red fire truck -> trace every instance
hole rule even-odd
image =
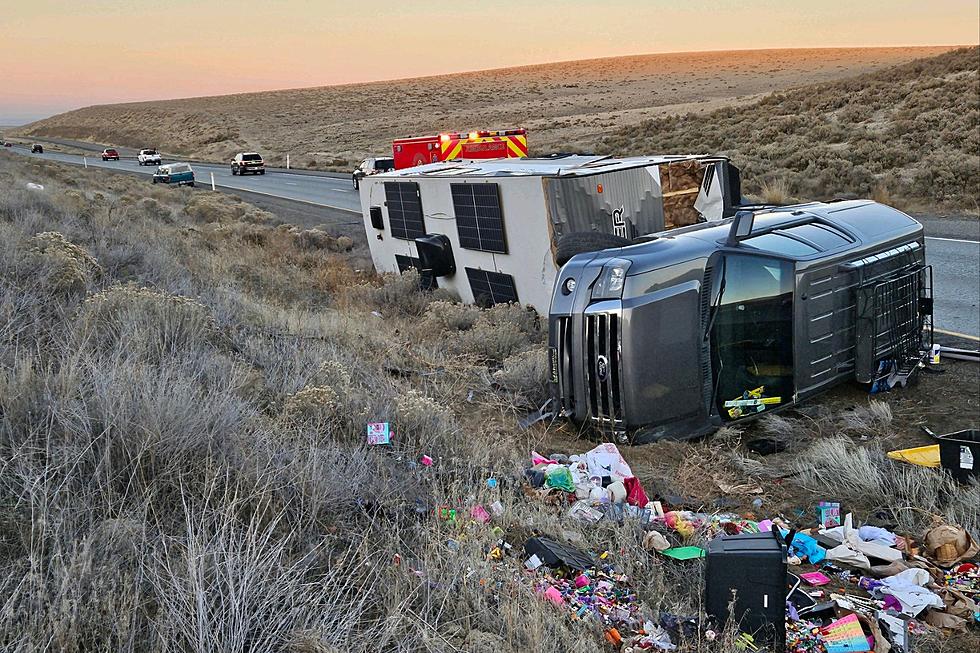
[[[401,169],[434,162],[457,159],[486,159],[516,157],[525,157],[528,153],[526,129],[511,129],[498,131],[476,131],[465,133],[443,133],[433,136],[429,136],[397,139],[393,141],[394,168]]]

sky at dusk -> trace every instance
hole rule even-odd
[[[274,0],[200,1],[178,0],[0,0],[0,124],[17,124],[81,106],[115,102],[184,97],[390,79],[536,63],[646,53],[760,48],[976,44],[979,38],[980,4],[977,0],[832,0],[816,3],[811,0],[574,0],[392,1]]]

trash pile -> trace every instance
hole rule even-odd
[[[914,637],[930,628],[957,629],[980,626],[980,568],[975,561],[980,548],[963,528],[939,522],[918,541],[873,524],[854,526],[853,515],[843,512],[839,501],[821,501],[812,508],[819,526],[803,530],[781,516],[755,521],[757,516],[664,509],[666,501],[650,499],[615,445],[606,443],[577,456],[531,454],[531,465],[525,470],[528,496],[552,504],[569,518],[591,525],[605,519],[619,524],[631,516],[642,526],[644,549],[677,562],[707,556],[709,578],[714,546],[692,546],[692,541],[712,543],[716,538],[775,541],[781,556],[782,599],[770,596],[751,598],[761,584],[758,577],[747,576],[742,586],[735,581],[721,589],[747,593],[746,603],[785,605],[785,623],[770,623],[785,640],[787,652],[839,653],[845,651],[910,651]],[[543,598],[567,609],[572,619],[595,619],[601,626],[609,643],[622,650],[673,649],[678,643],[659,619],[645,613],[625,576],[602,555],[599,560],[547,538],[535,538],[525,546],[527,569],[536,572],[534,587]],[[758,650],[756,639],[768,639],[762,631],[742,633],[736,641],[743,650]],[[713,612],[708,612],[723,628],[728,616],[726,607]],[[714,637],[715,623],[707,623],[703,635]],[[742,629],[752,611],[736,608],[743,616]],[[783,613],[774,618],[762,614],[763,621],[779,622]]]
[[[624,643],[624,633],[631,646],[654,647],[667,651],[674,648],[667,631],[642,614],[639,600],[626,575],[618,571],[609,558],[608,552],[603,552],[596,561],[588,554],[548,538],[536,537],[525,542],[526,568],[538,572],[535,582],[535,591],[556,605],[566,608],[573,620],[593,619],[601,625],[607,641],[617,647]]]
[[[562,531],[560,540],[537,530],[508,533],[507,509],[499,499],[480,504],[472,497],[463,504],[436,506],[435,520],[459,533],[447,541],[450,549],[458,552],[461,541],[491,535],[495,544],[484,543],[483,552],[500,578],[479,580],[483,587],[520,586],[554,605],[572,621],[600,629],[609,645],[622,653],[683,648],[690,640],[711,641],[725,635],[741,650],[758,651],[781,639],[790,653],[911,652],[916,637],[935,629],[980,629],[980,546],[965,529],[937,520],[920,538],[899,534],[878,523],[857,524],[839,501],[819,501],[808,510],[759,519],[762,500],[753,500],[754,513],[708,512],[683,497],[648,495],[615,445],[606,443],[578,455],[532,453],[522,482],[490,476],[485,485],[495,494],[505,487],[552,507],[560,516],[587,528],[605,520],[615,527],[625,525],[639,536],[642,549],[684,574],[704,575],[703,603],[708,619],[657,612],[644,603],[626,569],[625,551],[587,551],[573,545],[575,531]],[[389,443],[392,435],[386,424],[372,424],[368,434],[371,444]],[[418,464],[423,468],[435,463],[424,455]],[[421,579],[425,572],[412,569]]]
[[[569,504],[568,515],[582,522],[595,523],[606,517],[619,522],[624,515],[636,516],[648,521],[656,509],[655,503],[650,502],[639,481],[614,444],[605,443],[582,455],[567,456],[555,454],[551,459],[532,451],[531,458],[532,466],[525,472],[533,490],[529,493],[558,505]]]

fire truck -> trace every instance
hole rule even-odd
[[[526,129],[511,129],[496,131],[483,130],[464,133],[442,133],[438,135],[398,139],[394,140],[392,145],[395,169],[402,169],[435,162],[457,159],[490,159],[516,157],[526,157],[528,153]]]

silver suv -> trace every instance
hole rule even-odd
[[[549,353],[553,390],[563,415],[611,431],[623,441],[646,442],[664,438],[688,438],[704,435],[729,422],[751,418],[793,405],[848,379],[873,385],[917,368],[924,342],[931,342],[931,268],[925,265],[923,226],[902,212],[870,201],[842,201],[739,211],[733,220],[693,225],[651,236],[638,244],[575,255],[558,273],[549,315]]]
[[[137,156],[137,161],[140,166],[154,165],[158,166],[162,163],[160,154],[155,149],[141,149]]]
[[[264,162],[260,154],[252,152],[250,153],[237,153],[231,163],[231,171],[232,175],[257,174],[264,175],[265,171]]]

